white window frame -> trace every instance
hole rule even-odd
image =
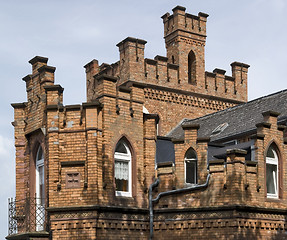
[[[43,150],[41,146],[39,146],[36,157],[36,204],[36,212],[37,210],[36,217],[36,231],[43,231],[44,229],[45,209],[45,177],[44,158],[44,154]],[[42,191],[42,195],[41,197],[40,183],[42,182],[44,186],[44,191]],[[42,170],[42,176],[41,174],[42,179],[40,179],[40,170]],[[42,151],[42,156],[39,156],[40,152],[41,149]]]
[[[269,193],[267,191],[267,175],[266,178],[266,187],[267,197],[270,198],[275,198],[277,199],[279,195],[278,193],[279,191],[279,177],[278,160],[278,155],[276,151],[273,146],[270,146],[271,150],[273,153],[275,157],[274,158],[268,157],[266,155],[266,173],[267,171],[267,164],[270,165],[276,165],[277,177],[275,177],[276,173],[274,172],[273,171],[273,175],[275,190],[275,194]],[[268,150],[267,153],[269,150],[268,148]]]
[[[132,177],[131,164],[132,158],[130,150],[128,146],[124,141],[117,143],[119,144],[123,144],[127,151],[127,154],[118,152],[115,152],[114,157],[114,167],[116,167],[115,163],[116,161],[120,162],[124,162],[128,163],[128,191],[115,191],[115,195],[118,196],[128,197],[132,197]],[[116,170],[113,171],[116,173]]]
[[[184,164],[184,168],[185,166],[184,170],[185,180],[185,184],[192,185],[197,185],[197,171],[198,173],[197,168],[197,158],[190,158],[190,159],[186,157],[188,152],[189,151],[193,151],[195,155],[196,157],[196,155],[195,151],[191,148],[189,149],[188,149],[185,155]],[[195,178],[195,183],[188,183],[186,179],[187,179],[186,172],[187,174],[187,166],[186,166],[188,162],[195,162],[195,167],[194,172],[195,170],[194,174]]]

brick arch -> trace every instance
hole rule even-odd
[[[187,152],[191,149],[195,152],[196,157],[198,160],[198,155],[196,150],[197,149],[191,146],[186,149],[184,157],[185,157]]]
[[[181,152],[180,157],[183,161],[184,159],[186,154],[189,149],[192,148],[194,151],[196,155],[196,156],[198,160],[197,147],[189,144],[186,144],[185,148],[184,146]]]
[[[280,156],[282,152],[283,152],[281,148],[280,149],[280,145],[279,142],[275,139],[271,139],[273,140],[269,141],[264,151],[264,158],[266,158],[267,152],[269,148],[272,144],[275,145],[276,152],[277,152],[279,158],[279,154]]]
[[[135,150],[133,149],[135,149],[130,138],[125,134],[121,134],[121,136],[117,138],[116,142],[115,140],[112,150],[113,148],[113,155],[115,152],[116,147],[119,142],[119,141],[124,140],[128,145],[130,149],[132,157],[133,158],[135,154]]]

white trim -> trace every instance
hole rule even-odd
[[[128,164],[128,191],[115,191],[115,195],[118,196],[131,197],[132,195],[132,165],[131,167],[132,162],[132,158],[130,150],[126,143],[122,141],[121,141],[117,144],[123,144],[127,151],[127,154],[118,152],[115,152],[114,157],[114,168],[115,166],[115,162],[118,161],[123,162],[127,162]],[[116,172],[116,170],[113,171]]]
[[[188,152],[189,151],[193,151],[195,155],[196,155],[195,151],[191,148],[189,149],[188,149],[185,155],[184,162],[184,174],[185,184],[193,185],[197,185],[197,160],[196,158],[192,158],[190,159],[186,158],[186,156]],[[188,162],[195,162],[194,177],[195,175],[195,183],[188,183],[186,180],[186,171],[187,173],[186,164]]]
[[[40,182],[41,182],[39,169],[42,167],[43,167],[42,179],[43,183],[45,181],[44,176],[44,155],[40,156],[42,158],[39,158],[39,154],[41,148],[42,149],[40,145],[37,152],[36,161],[36,198],[43,198],[46,196],[40,196]]]
[[[44,157],[43,150],[40,145],[37,152],[35,163],[36,167],[36,212],[37,210],[36,217],[36,231],[42,231],[44,230],[43,226],[45,217],[45,210],[44,212],[45,206],[45,178],[44,173],[45,175],[44,161]],[[40,186],[41,182],[42,182],[44,186],[43,187],[42,196]],[[42,156],[39,156],[40,152],[41,149],[42,151]],[[42,171],[41,175],[40,172],[40,171]]]
[[[270,165],[276,166],[276,174],[275,171],[272,172],[273,176],[275,192],[275,194],[267,192],[267,177],[266,180],[266,187],[267,197],[270,198],[278,198],[278,190],[279,185],[278,182],[279,178],[278,163],[278,156],[276,152],[272,146],[270,146],[272,153],[273,151],[274,157],[275,158],[270,157],[266,157],[266,172],[267,170],[267,164]]]

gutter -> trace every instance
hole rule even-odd
[[[208,186],[210,178],[210,173],[208,173],[206,181],[204,184],[179,189],[167,191],[159,193],[155,199],[152,199],[152,191],[154,187],[158,186],[158,185],[160,181],[158,177],[155,181],[155,182],[152,183],[149,188],[149,203],[150,221],[150,236],[149,240],[152,240],[153,236],[153,204],[158,202],[159,201],[161,197],[170,195],[175,194],[183,193],[187,192],[191,192],[196,190],[205,188]]]

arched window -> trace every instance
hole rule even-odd
[[[131,196],[132,178],[131,167],[131,162],[132,158],[131,156],[131,152],[126,141],[122,140],[120,140],[116,146],[115,152],[114,154],[115,164],[114,168],[115,176],[116,192],[116,196]]]
[[[197,83],[196,82],[196,59],[195,55],[193,51],[189,51],[191,52],[188,55],[188,83],[193,84]]]
[[[45,186],[44,167],[44,155],[43,150],[41,146],[39,146],[36,157],[36,231],[40,231],[44,230],[45,212]]]
[[[278,195],[279,190],[278,173],[278,155],[275,149],[275,147],[273,143],[269,148],[267,152],[266,159],[266,183],[267,193],[267,197],[274,198],[278,198],[279,194]]]
[[[186,152],[185,157],[185,183],[192,184],[197,184],[197,159],[195,151],[191,148]]]

